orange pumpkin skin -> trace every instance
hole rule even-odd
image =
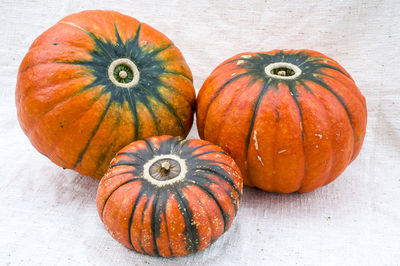
[[[118,241],[130,249],[150,255],[167,257],[184,256],[206,248],[228,230],[238,209],[242,193],[243,183],[239,169],[232,158],[227,155],[222,149],[206,141],[200,140],[184,140],[178,137],[162,136],[133,142],[121,150],[111,162],[109,169],[100,182],[97,194],[97,206],[99,215],[109,233]],[[169,164],[169,172],[163,175],[161,169],[166,160]]]
[[[233,157],[241,170],[245,185],[254,186],[267,191],[284,193],[312,191],[333,181],[357,156],[361,148],[365,134],[367,117],[366,102],[350,75],[335,61],[318,52],[307,50],[274,50],[269,52],[239,54],[225,61],[214,70],[204,83],[198,95],[197,104],[197,124],[200,137],[222,147]]]
[[[192,74],[178,48],[165,36],[148,25],[128,16],[112,11],[85,11],[67,16],[42,34],[34,41],[20,66],[15,97],[19,121],[22,128],[36,149],[48,157],[59,166],[73,169],[84,175],[100,178],[105,172],[110,161],[118,150],[132,141],[155,135],[187,136],[193,121],[195,93],[192,83]]]

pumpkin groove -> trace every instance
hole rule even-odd
[[[232,159],[221,149],[210,143],[199,140],[185,140],[168,136],[161,136],[134,142],[121,150],[111,162],[110,167],[100,183],[97,196],[97,207],[101,219],[112,236],[129,248],[151,255],[168,257],[173,256],[183,256],[204,249],[217,239],[222,233],[228,230],[237,212],[242,194],[242,183],[239,170]],[[160,175],[152,175],[150,171],[154,165],[162,167],[179,167],[179,173],[172,169],[168,172],[164,172],[166,179]],[[170,162],[167,166],[163,162]]]
[[[131,141],[155,135],[168,134],[178,136],[187,136],[193,121],[195,95],[191,73],[179,50],[169,39],[146,24],[113,11],[84,11],[66,17],[36,39],[21,64],[17,83],[16,98],[17,111],[21,126],[35,147],[57,164],[65,168],[71,168],[85,175],[100,178],[106,170],[108,164],[115,152]],[[70,125],[74,124],[75,130],[71,126],[65,129],[64,123]],[[76,106],[71,110],[72,104]]]
[[[227,60],[218,66],[205,81],[198,95],[197,104],[197,124],[200,137],[223,147],[236,161],[244,176],[245,185],[256,186],[264,190],[287,193],[296,192],[308,192],[334,180],[359,153],[365,133],[366,121],[366,111],[365,100],[349,74],[335,61],[317,52],[308,50],[276,50],[265,53],[244,53]]]

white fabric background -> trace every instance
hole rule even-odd
[[[80,0],[28,1],[0,0],[1,23],[0,58],[0,245],[0,265],[210,265],[400,265],[400,90],[399,86],[400,52],[400,1],[394,1],[278,1],[185,1],[181,0],[157,1],[84,1]],[[114,9],[148,23],[170,37],[183,53],[193,73],[196,90],[200,88],[207,75],[222,61],[240,52],[251,51],[267,51],[276,48],[306,48],[318,50],[335,59],[352,75],[367,100],[368,110],[368,124],[365,142],[360,155],[334,183],[308,194],[279,195],[246,188],[241,208],[231,229],[207,250],[185,258],[163,259],[141,255],[125,248],[111,238],[103,228],[96,211],[95,200],[98,181],[54,165],[32,147],[17,123],[14,99],[17,69],[30,44],[39,34],[65,16],[84,9]],[[189,138],[198,138],[196,127],[192,128]]]

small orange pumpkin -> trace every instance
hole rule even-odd
[[[109,169],[101,180],[97,194],[97,206],[99,215],[109,233],[118,241],[127,247],[146,254],[165,257],[184,256],[206,248],[228,230],[238,209],[243,187],[240,171],[232,158],[227,155],[222,149],[206,141],[200,140],[184,140],[180,138],[168,136],[161,136],[133,142],[121,150],[111,162]]]
[[[361,148],[365,134],[367,117],[366,102],[350,75],[335,61],[318,52],[307,50],[275,50],[268,52],[239,54],[225,61],[214,70],[204,83],[198,95],[197,104],[197,124],[200,137],[222,147],[233,157],[241,170],[245,185],[258,187],[264,190],[286,193],[311,191],[332,181],[355,159]]]
[[[19,121],[22,128],[36,149],[47,156],[55,163],[65,168],[71,168],[85,175],[100,178],[105,172],[110,161],[118,150],[132,141],[156,135],[187,136],[192,124],[195,96],[191,72],[179,50],[168,38],[148,25],[128,16],[112,11],[98,11],[84,11],[64,18],[37,38],[33,43],[20,66],[15,97]]]

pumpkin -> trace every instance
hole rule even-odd
[[[336,179],[356,157],[360,151],[365,134],[367,117],[366,102],[351,76],[334,60],[318,52],[309,50],[274,50],[269,52],[239,54],[227,60],[217,67],[206,80],[199,92],[197,102],[197,124],[200,137],[219,145],[233,157],[241,170],[245,185],[254,186],[267,191],[284,193],[299,192],[308,192],[325,185]]]
[[[162,257],[183,256],[204,249],[217,239],[230,227],[238,209],[243,187],[240,171],[232,158],[227,155],[222,149],[206,141],[200,140],[185,140],[179,137],[161,136],[136,141],[123,148],[112,161],[107,172],[100,182],[97,194],[97,206],[99,215],[109,233],[118,241],[127,247],[141,253]]]
[[[191,72],[178,48],[165,36],[145,23],[141,23],[134,18],[112,11],[83,11],[64,18],[42,34],[34,41],[20,66],[15,97],[19,121],[23,130],[37,150],[47,156],[57,165],[75,170],[82,174],[98,178],[104,174],[110,161],[117,151],[132,141],[155,135],[163,135],[186,136],[192,126],[195,96]]]

